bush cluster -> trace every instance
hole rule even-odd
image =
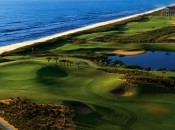
[[[175,89],[175,79],[174,77],[160,76],[152,74],[151,74],[148,72],[141,71],[135,70],[118,69],[106,68],[99,68],[99,70],[102,70],[109,73],[117,73],[122,74],[122,75],[121,79],[125,79],[128,84],[132,84],[140,86],[143,84],[152,84],[160,87],[164,87],[170,89]]]
[[[74,125],[72,121],[73,113],[74,112],[70,111],[68,107],[60,105],[39,104],[33,103],[35,102],[31,102],[18,98],[13,98],[15,99],[11,99],[7,102],[1,102],[0,105],[0,109],[1,111],[0,116],[4,117],[8,122],[20,130],[63,130],[74,129]]]

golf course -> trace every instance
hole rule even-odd
[[[117,60],[113,62],[109,61],[109,56],[122,56],[120,57],[140,55],[150,51],[154,52],[161,51],[172,55],[175,50],[175,29],[174,25],[175,21],[175,17],[171,16],[157,16],[155,13],[143,16],[108,25],[103,26],[54,39],[48,41],[27,46],[8,52],[2,53],[0,59],[0,100],[18,97],[41,104],[50,104],[57,105],[61,104],[74,111],[73,121],[77,130],[164,130],[174,130],[175,114],[175,62],[172,62],[174,69],[162,68],[151,69],[152,66],[143,66],[129,65]],[[11,124],[15,126],[17,124]]]

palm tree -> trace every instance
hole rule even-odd
[[[52,58],[51,57],[47,57],[48,63]]]
[[[30,49],[32,50],[32,54],[34,54],[34,48]]]
[[[79,70],[80,67],[80,63],[78,61],[77,66]]]
[[[66,60],[67,66],[69,66],[70,61],[68,60]]]
[[[167,71],[163,70],[161,72],[162,74],[162,78],[166,72]]]
[[[56,62],[57,64],[58,62],[58,57],[55,57],[54,59]]]
[[[64,63],[64,67],[65,66],[66,60],[61,60],[59,61]]]
[[[70,63],[70,68],[72,66],[73,62],[72,61],[68,62]]]

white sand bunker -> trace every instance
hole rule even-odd
[[[78,113],[83,114],[89,114],[93,112],[93,111],[90,107],[81,105],[79,106],[77,106],[76,109]]]

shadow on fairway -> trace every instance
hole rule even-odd
[[[44,78],[48,77],[53,78],[58,78],[67,77],[68,75],[65,71],[58,66],[56,65],[49,65],[47,66],[46,66],[42,68],[37,71],[37,76],[40,78]]]
[[[47,85],[51,85],[58,84],[58,78],[63,78],[68,76],[67,72],[62,69],[62,68],[57,65],[48,65],[46,66],[45,66],[37,71],[36,73],[37,75],[37,81],[40,83]]]
[[[71,108],[75,111],[75,115],[73,119],[73,120],[78,128],[76,129],[95,129],[96,127],[96,126],[100,125],[100,123],[102,119],[102,118],[101,114],[100,114],[92,109],[89,105],[81,102],[73,101],[63,101],[63,104],[70,107]]]

